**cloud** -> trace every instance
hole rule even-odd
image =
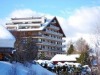
[[[77,31],[75,32],[82,33],[87,33],[89,34],[93,31],[90,31],[94,28],[93,27],[97,26],[95,25],[100,23],[99,21],[100,19],[100,14],[99,16],[100,11],[100,7],[81,7],[80,9],[76,9],[74,12],[74,14],[70,16],[67,20],[67,25],[73,29]],[[71,29],[70,30],[72,33]]]
[[[84,38],[89,42],[91,41],[89,41],[90,37],[90,34],[93,33],[94,30],[92,29],[95,28],[96,24],[99,24],[100,22],[99,23],[100,17],[100,8],[99,6],[97,7],[82,7],[78,9],[76,9],[71,13],[74,13],[67,18],[62,17],[58,16],[57,17],[58,20],[67,37],[67,41],[68,39],[71,40],[69,39],[75,40],[79,38],[79,37],[83,37]],[[23,17],[38,16],[46,16],[47,18],[51,18],[55,16],[56,15],[50,15],[52,14],[45,13],[34,11],[30,9],[19,9],[15,10],[5,19],[8,20],[12,17]],[[66,11],[64,12],[61,13],[64,13],[68,11]],[[65,17],[67,15],[66,13]]]
[[[39,16],[44,16],[50,19],[54,17],[56,15],[52,15],[47,13],[43,13],[31,10],[32,9],[16,9],[18,10],[14,10],[7,18],[6,16],[6,20],[10,20],[10,18],[21,17],[26,17]],[[57,16],[56,16],[58,20],[61,25],[62,28],[65,28],[66,21],[63,17]]]
[[[63,20],[67,20],[62,23],[64,23],[62,27],[65,27],[63,28],[65,33],[66,33],[67,39],[66,38],[67,42],[70,40],[74,41],[74,42],[78,40],[78,39],[82,37],[86,40],[89,45],[90,43],[90,46],[93,46],[95,42],[95,35],[94,34],[97,26],[100,25],[100,7],[99,6],[95,7],[82,7],[78,9],[75,9],[73,13],[72,11],[73,14],[69,16],[69,18]]]
[[[4,24],[8,21],[4,18],[2,19],[0,19],[0,25],[6,25]]]
[[[13,18],[16,17],[27,17],[34,16],[38,16],[42,15],[42,14],[35,11],[33,11],[30,9],[19,9],[14,11],[8,16]]]
[[[45,13],[34,11],[30,9],[19,9],[15,10],[10,14],[9,15],[7,18],[8,19],[17,17],[21,18],[19,17],[26,17],[39,16],[44,16],[48,18],[50,18],[55,17],[53,15],[46,13]]]
[[[90,28],[95,25],[95,24],[99,22],[98,18],[99,20],[100,18],[100,14],[99,16],[100,11],[100,7],[94,7],[88,8],[84,7],[86,8],[82,8],[75,10],[75,12],[72,16],[71,15],[67,21],[68,25],[69,25],[79,30],[79,31],[83,31],[89,33]]]

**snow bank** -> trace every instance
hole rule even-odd
[[[0,73],[3,75],[32,75],[30,74],[35,75],[56,75],[56,74],[51,72],[37,64],[33,64],[29,67],[26,67],[19,63],[12,64],[8,62],[6,62],[0,61]]]
[[[45,69],[39,65],[33,65],[32,67],[36,73],[36,75],[56,75],[56,74],[51,72],[46,69]]]
[[[12,64],[5,62],[0,62],[0,74],[5,75],[7,75],[8,70],[11,68]]]

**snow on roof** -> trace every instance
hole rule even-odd
[[[0,47],[14,47],[15,38],[14,37],[6,28],[1,25],[0,26]]]
[[[68,55],[64,54],[57,54],[50,60],[53,61],[76,61],[76,58],[80,58],[78,57],[81,55],[77,54]]]

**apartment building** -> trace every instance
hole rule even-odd
[[[41,55],[39,54],[44,53],[46,57],[50,58],[54,56],[56,54],[61,54],[65,52],[61,50],[63,49],[62,48],[65,46],[61,44],[65,41],[61,38],[65,37],[65,35],[56,17],[51,18],[53,19],[48,19],[45,17],[28,17],[26,18],[11,18],[11,23],[6,23],[6,27],[16,38],[20,36],[21,38],[22,36],[24,41],[25,39],[23,38],[32,37],[33,40],[35,40],[38,47],[38,52],[39,50],[38,55]]]

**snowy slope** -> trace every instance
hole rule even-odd
[[[13,64],[12,64],[8,62],[6,62],[0,61],[0,75],[2,74],[3,75],[32,75],[30,74],[35,75],[57,75],[43,68],[39,65],[37,64],[33,64],[32,66],[28,67],[26,67],[19,63]]]
[[[0,26],[0,47],[13,47],[14,46],[15,38],[14,37],[6,28],[1,25]]]
[[[3,74],[1,75],[6,75],[8,71],[11,67],[11,64],[9,63],[4,62],[0,62],[0,75]]]

